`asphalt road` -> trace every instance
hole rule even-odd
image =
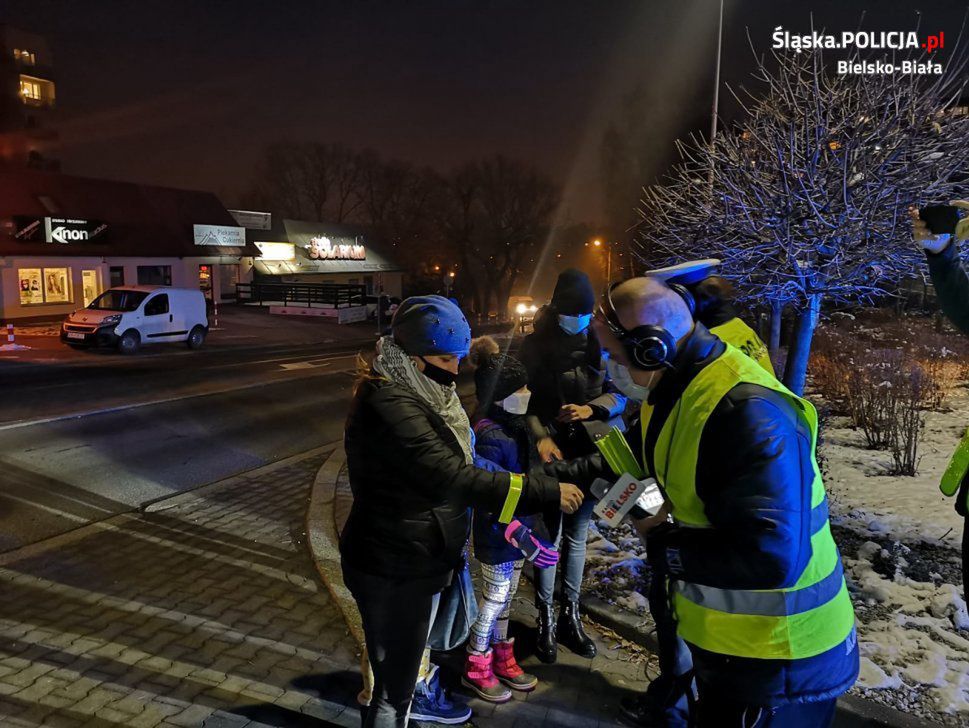
[[[0,550],[4,551],[46,538],[174,493],[216,481],[340,439],[349,400],[358,345],[343,344],[322,351],[320,345],[203,352],[167,352],[131,358],[85,359],[63,363],[2,362],[0,368],[3,396],[0,402]]]

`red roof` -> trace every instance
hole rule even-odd
[[[96,256],[189,257],[217,255],[258,255],[258,250],[249,243],[244,248],[194,245],[193,225],[239,226],[213,193],[88,178],[34,170],[0,171],[0,255],[92,255]],[[13,237],[26,220],[41,219],[47,216],[100,221],[107,225],[106,231],[93,240],[72,242],[67,245],[46,243],[42,238],[26,241]]]

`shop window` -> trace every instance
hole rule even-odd
[[[169,300],[167,294],[162,294],[152,297],[144,306],[145,316],[152,316],[165,314],[169,312]]]
[[[32,268],[18,270],[18,277],[20,288],[20,305],[35,305],[49,303],[68,303],[72,301],[70,286],[71,277],[70,268]]]
[[[139,285],[161,285],[170,286],[172,283],[171,266],[137,266],[137,279]]]
[[[83,305],[87,308],[98,294],[98,274],[97,270],[90,269],[81,271],[82,279],[82,293]]]
[[[113,266],[109,268],[109,287],[113,288],[123,286],[125,282],[124,266]]]

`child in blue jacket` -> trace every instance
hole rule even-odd
[[[473,539],[475,556],[482,566],[483,592],[478,615],[470,634],[462,683],[484,700],[497,703],[507,702],[512,696],[510,689],[529,692],[537,685],[537,678],[524,672],[517,663],[513,650],[514,640],[507,637],[508,621],[513,598],[517,590],[524,559],[530,559],[537,568],[545,568],[557,562],[558,554],[550,545],[531,532],[540,517],[519,518],[508,524],[500,524],[497,515],[475,509],[473,516]],[[475,378],[479,418],[475,425],[475,464],[484,469],[523,473],[540,463],[534,440],[524,418],[530,395],[527,387],[528,373],[516,358],[500,354],[498,344],[490,336],[472,341],[470,359],[476,367]]]

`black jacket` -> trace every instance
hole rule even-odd
[[[488,472],[466,464],[459,442],[441,417],[414,393],[390,381],[375,379],[360,384],[352,402],[344,436],[349,476],[354,502],[341,539],[341,556],[351,567],[368,573],[397,578],[442,577],[442,587],[451,571],[461,563],[462,551],[469,536],[471,506],[498,512],[502,509],[509,486],[509,474]],[[526,477],[516,513],[534,513],[560,501],[558,480],[536,473]]]
[[[528,412],[541,426],[550,428],[550,432],[561,446],[571,439],[580,440],[579,451],[567,452],[566,457],[587,453],[589,443],[581,441],[586,437],[579,432],[570,437],[569,430],[573,430],[579,425],[559,425],[556,421],[560,408],[565,404],[590,405],[593,410],[593,419],[605,421],[622,414],[626,404],[626,398],[614,389],[607,375],[601,348],[591,331],[573,335],[567,334],[559,327],[556,314],[546,307],[536,319],[535,331],[523,340],[519,358],[528,371],[531,396]],[[539,430],[535,434],[545,434]]]
[[[711,414],[700,437],[695,485],[712,528],[673,528],[658,541],[666,551],[669,571],[676,578],[717,588],[750,590],[790,588],[811,557],[810,518],[813,474],[810,431],[788,398],[762,386],[745,383],[730,389]],[[858,652],[853,642],[808,660],[794,661],[727,658],[693,649],[696,670],[707,678],[715,674],[727,692],[757,703],[772,704],[832,697],[848,689],[857,676]],[[723,352],[725,344],[699,324],[649,398],[654,409],[646,435],[646,472],[654,472],[652,454],[661,428],[690,381]],[[582,483],[609,471],[599,454],[571,462],[546,464],[546,471],[570,482]],[[636,422],[626,434],[637,459],[643,459],[642,423]]]

